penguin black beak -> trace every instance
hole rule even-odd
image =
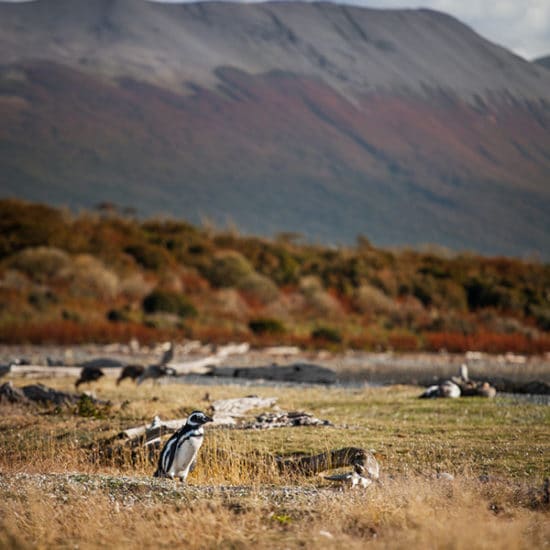
[[[205,415],[205,423],[208,422],[213,422],[213,418],[210,417]]]

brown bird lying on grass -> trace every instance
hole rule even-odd
[[[145,370],[144,366],[135,364],[135,365],[130,364],[123,367],[123,368],[116,382],[117,386],[121,383],[120,382],[126,378],[131,378],[134,382],[141,376],[142,376]]]
[[[103,371],[99,367],[93,366],[87,366],[82,369],[80,375],[79,379],[75,382],[75,386],[77,389],[79,385],[83,383],[96,381],[104,375]]]

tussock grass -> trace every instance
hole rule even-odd
[[[180,546],[191,548],[304,548],[362,548],[372,546],[388,548],[543,548],[550,545],[550,512],[542,486],[550,470],[550,407],[516,402],[508,398],[428,401],[416,399],[418,388],[403,386],[361,389],[167,385],[122,383],[118,388],[108,376],[93,387],[97,395],[114,403],[95,417],[80,417],[74,409],[49,410],[0,405],[0,548],[70,548]],[[150,422],[154,414],[166,418],[184,417],[192,408],[207,409],[206,391],[210,400],[248,395],[275,396],[282,410],[305,410],[333,422],[336,426],[248,431],[209,428],[194,472],[189,476],[188,485],[151,478],[154,467],[144,452],[134,460],[98,460],[94,450],[98,441],[128,427]],[[317,452],[350,445],[374,449],[382,468],[382,483],[366,491],[337,489],[321,478],[292,477],[279,473],[271,459],[276,454]],[[74,380],[60,378],[43,382],[60,389],[70,390]],[[436,478],[439,471],[454,474],[454,481]]]
[[[56,477],[51,479],[35,476],[10,480],[1,477],[0,494],[1,498],[0,546],[16,548],[78,547],[83,548],[115,547],[167,547],[175,544],[189,548],[247,548],[255,546],[270,548],[361,548],[372,545],[387,548],[544,548],[550,540],[550,528],[546,512],[518,507],[513,499],[497,505],[486,496],[479,484],[460,479],[452,483],[421,479],[393,480],[368,492],[344,492],[328,489],[298,493],[269,488],[232,491],[202,491],[166,488],[167,482],[148,482],[79,476]]]

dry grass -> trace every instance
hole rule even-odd
[[[430,547],[449,548],[544,548],[550,545],[549,505],[545,503],[541,484],[550,471],[550,407],[517,403],[510,399],[482,400],[428,401],[415,399],[419,388],[401,386],[371,389],[241,387],[237,386],[143,385],[138,388],[128,381],[117,387],[109,376],[94,387],[98,396],[112,400],[113,407],[97,409],[95,417],[82,417],[69,410],[45,410],[6,405],[0,407],[0,548],[67,548],[182,546],[190,548],[299,548]],[[182,417],[193,408],[206,408],[205,391],[214,399],[247,395],[276,396],[281,409],[303,409],[334,422],[336,427],[250,431],[209,429],[196,470],[190,476],[188,485],[150,478],[154,467],[143,457],[136,463],[98,460],[89,447],[123,428],[149,422],[156,413],[166,418]],[[374,448],[382,466],[383,483],[364,491],[340,491],[319,478],[292,479],[279,474],[270,464],[270,455],[317,451],[349,445]],[[73,379],[43,381],[60,389],[70,389]],[[451,472],[456,480],[435,479],[437,472]]]

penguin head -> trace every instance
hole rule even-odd
[[[193,411],[189,416],[187,420],[187,424],[198,426],[214,420],[201,411]]]

